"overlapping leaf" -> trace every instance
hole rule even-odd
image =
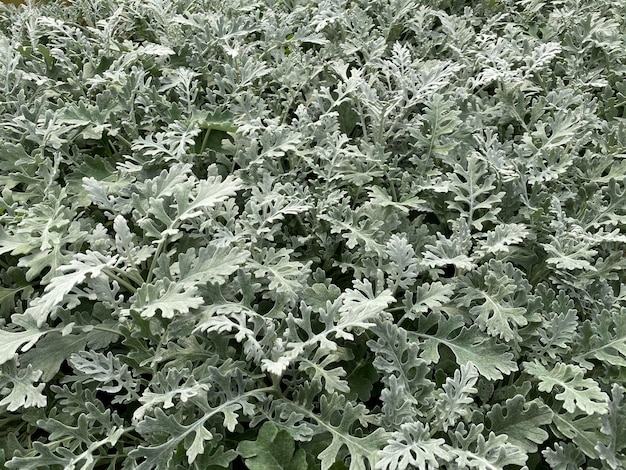
[[[79,0],[69,2],[32,2],[17,8],[0,3],[0,418],[0,468],[130,469],[341,468],[361,469],[458,468],[623,468],[626,451],[622,435],[626,324],[624,146],[624,16],[621,1],[427,2],[416,0],[227,1]]]
[[[576,365],[557,364],[553,369],[548,369],[540,364],[535,363],[525,363],[524,370],[533,376],[539,383],[538,387],[540,391],[551,392],[556,385],[563,391],[555,394],[555,398],[561,401],[568,412],[573,413],[577,410],[590,414],[605,414],[607,410],[608,396],[601,390],[596,381],[590,378],[583,378],[585,371]]]
[[[246,466],[251,470],[305,470],[307,466],[304,449],[299,449],[294,452],[295,445],[293,440],[286,431],[279,430],[273,423],[265,422],[259,431],[258,437],[256,441],[242,441],[238,446],[238,451],[241,456],[245,458]]]
[[[537,451],[537,445],[543,443],[549,436],[545,429],[546,425],[551,424],[553,414],[549,407],[539,401],[525,402],[524,397],[517,394],[513,399],[508,399],[504,406],[497,404],[486,414],[491,423],[489,429],[497,434],[504,434],[508,436],[508,441],[528,453],[533,453]]]
[[[518,369],[513,359],[513,354],[509,352],[508,348],[483,333],[475,326],[468,328],[464,326],[463,320],[454,317],[449,319],[438,313],[433,313],[420,318],[417,331],[409,333],[409,337],[414,338],[423,350],[422,357],[431,363],[437,363],[440,358],[439,348],[444,345],[452,351],[461,366],[471,361],[484,377],[492,380],[500,378]]]
[[[446,442],[440,438],[431,438],[428,426],[418,422],[402,424],[400,431],[393,433],[389,442],[380,452],[381,457],[375,468],[383,470],[401,470],[412,468],[423,470],[439,469],[441,464],[449,462],[453,455],[442,445]]]

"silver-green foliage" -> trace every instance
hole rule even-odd
[[[543,468],[625,468],[626,460],[624,388],[626,360],[626,151],[626,8],[623,1],[271,0],[75,0],[68,5],[46,2],[0,8],[0,466],[13,469],[218,469],[222,468],[356,470]]]

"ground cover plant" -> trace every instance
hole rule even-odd
[[[0,8],[0,465],[10,469],[371,469],[626,469],[626,302],[624,250],[626,218],[626,4],[620,0],[425,1],[411,0],[77,0],[68,5],[44,3]]]

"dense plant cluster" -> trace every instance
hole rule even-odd
[[[626,3],[620,0],[449,0],[74,0],[69,6],[52,3],[0,7],[0,466],[12,469],[291,469],[354,470],[551,468],[558,470],[626,467],[626,301],[624,244],[626,240]]]

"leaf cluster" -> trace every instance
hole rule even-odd
[[[75,0],[0,7],[0,467],[25,470],[328,469],[368,470],[625,468],[626,243],[626,9],[622,1],[274,0]]]

